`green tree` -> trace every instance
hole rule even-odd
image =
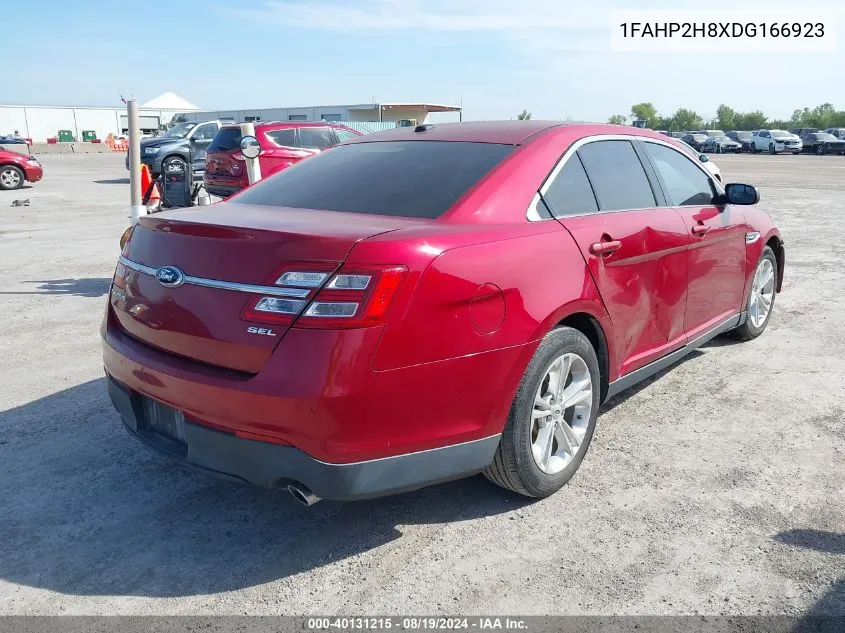
[[[703,125],[702,117],[690,109],[680,108],[668,119],[669,124],[668,128],[672,131],[684,131],[701,129]]]
[[[643,103],[636,104],[631,107],[631,116],[636,120],[642,120],[646,121],[646,126],[653,129],[660,122],[658,113],[654,105],[648,101]]]
[[[736,129],[745,130],[765,129],[767,125],[767,117],[760,111],[754,111],[745,113],[738,114],[735,121]]]
[[[518,120],[530,120],[532,115],[531,114],[531,113],[524,109],[518,116]]]
[[[725,104],[721,104],[717,109],[717,114],[715,122],[716,127],[724,131],[727,130],[735,129],[737,124],[737,112]]]
[[[608,120],[608,124],[623,125],[628,124],[626,115],[616,114],[611,116]]]

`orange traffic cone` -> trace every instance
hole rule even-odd
[[[148,213],[157,211],[161,203],[161,196],[157,184],[151,175],[150,169],[146,164],[142,164],[141,171],[141,180],[142,200],[143,204],[148,208]]]

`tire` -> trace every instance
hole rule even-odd
[[[826,152],[825,147],[820,144],[816,146],[815,153],[820,156],[825,154]]]
[[[21,169],[13,165],[5,165],[0,168],[0,190],[15,190],[21,188],[25,181],[25,174]]]
[[[745,323],[732,331],[731,333],[735,338],[746,341],[754,339],[762,334],[771,318],[777,293],[776,289],[778,276],[778,267],[777,260],[773,251],[769,246],[765,246],[757,265],[747,299],[745,303],[746,317]],[[769,308],[762,322],[755,323],[752,319],[752,308],[757,276],[762,266],[765,266],[764,261],[768,261],[771,265],[771,269],[773,276],[773,283]]]
[[[776,153],[775,145],[774,144],[770,144],[769,147],[769,153],[773,155],[777,154]]]
[[[542,498],[554,493],[570,480],[580,465],[587,451],[593,435],[600,402],[600,372],[595,350],[585,335],[571,327],[561,327],[553,330],[544,338],[530,361],[517,390],[493,462],[484,472],[486,478],[497,485],[527,497]],[[588,374],[591,394],[586,394],[587,389],[578,389],[577,393],[583,396],[578,407],[565,408],[562,415],[549,408],[559,418],[551,422],[552,416],[539,420],[534,419],[536,398],[552,384],[547,378],[557,359],[570,358],[572,374],[565,377],[563,388],[585,383]],[[540,442],[540,424],[548,424],[550,440],[548,445],[552,455],[548,461],[560,470],[551,467],[547,473],[541,469],[535,456],[533,444]],[[577,432],[581,442],[576,447],[564,452],[566,457],[558,457],[563,445],[557,441],[558,436]],[[570,430],[565,433],[557,433],[563,426]],[[589,401],[589,413],[584,409]]]
[[[756,144],[755,142],[751,147],[750,150],[752,154],[756,154],[758,151]]]

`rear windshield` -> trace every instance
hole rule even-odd
[[[515,148],[510,145],[464,142],[422,141],[361,142],[334,147],[285,169],[238,194],[232,201],[240,203],[419,218],[437,218],[445,212],[466,192]]]
[[[207,151],[231,151],[240,148],[241,136],[241,132],[239,127],[222,127],[217,133],[209,146]]]

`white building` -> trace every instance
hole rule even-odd
[[[154,133],[174,119],[188,121],[226,119],[242,122],[253,121],[321,121],[395,122],[404,119],[411,119],[421,123],[426,122],[431,113],[456,113],[459,121],[463,109],[458,106],[418,103],[382,103],[212,111],[201,109],[176,94],[168,92],[139,106],[142,133]],[[57,137],[60,130],[69,130],[76,139],[81,141],[85,131],[93,131],[102,141],[110,134],[127,133],[128,126],[125,106],[119,107],[0,105],[0,135],[16,135],[44,143],[48,138]]]
[[[460,106],[420,103],[369,103],[361,104],[293,107],[228,110],[193,110],[178,114],[178,120],[193,121],[219,119],[229,119],[240,122],[273,121],[322,121],[395,122],[405,119],[416,120],[417,123],[425,123],[431,113],[457,113],[456,121],[462,119],[462,110]]]
[[[59,130],[70,130],[77,140],[82,140],[82,131],[94,131],[99,139],[103,140],[111,133],[125,133],[128,129],[126,107],[35,106],[0,105],[0,135],[18,135],[24,138],[30,138],[35,142],[45,142],[47,138],[57,137]],[[147,133],[154,133],[169,122],[175,114],[199,109],[192,104],[174,93],[167,93],[139,106],[141,129]]]

